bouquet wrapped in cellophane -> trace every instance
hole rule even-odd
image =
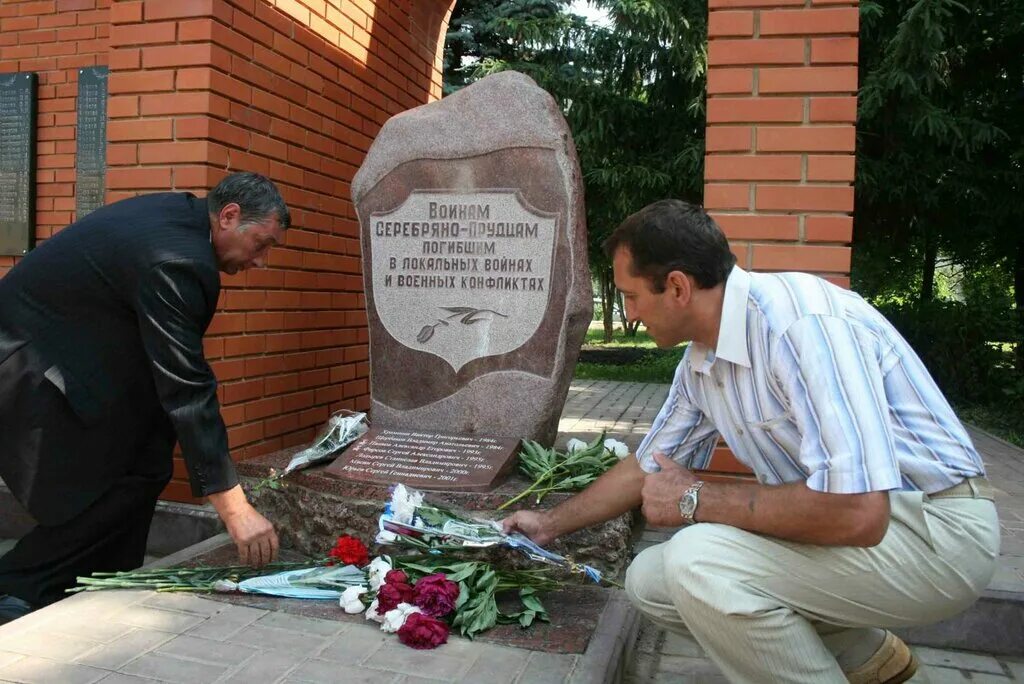
[[[571,572],[582,574],[597,584],[603,579],[600,571],[588,565],[577,563],[570,559],[541,547],[524,535],[517,533],[505,533],[498,522],[474,518],[464,511],[427,501],[421,492],[397,484],[392,489],[392,496],[379,520],[379,532],[376,541],[382,544],[400,543],[427,550],[448,552],[453,550],[504,547],[518,550],[534,561],[552,565]]]

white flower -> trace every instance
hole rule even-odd
[[[359,597],[368,591],[365,586],[353,586],[345,589],[340,598],[339,602],[341,607],[349,614],[357,614],[364,611],[365,607]]]
[[[589,446],[586,442],[577,438],[573,438],[568,440],[566,447],[567,453],[571,454],[577,451],[581,451],[585,449]]]
[[[629,448],[624,442],[609,438],[604,441],[604,447],[618,458],[622,459],[629,455]]]
[[[381,628],[384,632],[395,633],[402,627],[410,614],[423,612],[417,607],[407,603],[400,603],[396,608],[386,613]]]
[[[215,592],[222,593],[228,593],[238,591],[238,583],[225,579],[217,580],[213,583],[212,588]]]
[[[392,516],[399,522],[406,524],[412,524],[416,509],[423,503],[423,494],[414,490],[410,491],[403,484],[397,484],[394,489],[392,496],[391,505]]]
[[[380,556],[373,559],[370,564],[367,572],[369,588],[374,591],[378,590],[384,582],[385,577],[388,572],[393,569],[390,559],[386,556]]]
[[[365,619],[375,621],[379,623],[383,623],[384,617],[377,610],[379,603],[375,598],[365,612]]]
[[[389,544],[393,543],[398,539],[398,535],[388,530],[380,530],[375,539],[376,544]]]

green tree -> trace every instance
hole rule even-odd
[[[885,298],[913,297],[921,307],[934,298],[936,268],[941,260],[972,276],[993,272],[992,283],[1013,280],[1019,339],[1024,333],[1024,203],[1020,202],[1024,174],[1024,4],[1016,0],[978,0],[968,6],[951,0],[894,0],[885,3],[862,2],[861,55],[861,85],[858,133],[854,266],[854,287],[866,295]],[[1018,369],[1024,370],[1024,345],[1017,344]],[[991,297],[984,300],[993,303],[1006,298]]]
[[[530,75],[558,100],[575,139],[584,179],[591,269],[600,287],[606,339],[611,339],[616,296],[610,264],[600,245],[623,218],[655,200],[673,196],[699,202],[702,192],[704,133],[704,95],[706,80],[706,2],[702,0],[592,0],[591,4],[607,11],[611,26],[594,26],[566,11],[553,14],[502,16],[489,25],[500,38],[495,42],[514,49],[510,53],[496,56],[483,54],[472,75],[472,79],[510,68]]]

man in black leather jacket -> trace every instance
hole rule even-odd
[[[217,382],[203,355],[202,338],[215,312],[220,289],[219,271],[230,273],[261,266],[268,250],[281,241],[289,222],[289,212],[274,183],[256,173],[236,173],[225,178],[204,200],[187,193],[160,193],[123,200],[94,211],[33,250],[0,281],[0,476],[38,524],[0,560],[0,623],[61,598],[79,575],[138,567],[142,563],[148,531],[157,498],[172,474],[172,446],[179,441],[195,496],[208,496],[236,543],[242,562],[260,566],[276,558],[278,540],[272,525],[249,504],[238,483],[216,394]]]

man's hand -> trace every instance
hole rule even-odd
[[[224,523],[229,534],[237,545],[240,562],[258,568],[276,560],[279,546],[278,538],[272,524],[249,504],[239,485],[230,490],[209,495],[209,499]]]
[[[545,546],[555,539],[557,534],[552,528],[550,518],[547,511],[520,510],[501,521],[505,533],[520,532],[541,546]]]
[[[653,459],[660,467],[660,472],[646,474],[641,492],[643,502],[642,507],[643,515],[650,524],[660,527],[678,527],[685,524],[679,510],[679,501],[685,490],[698,479],[691,471],[684,468],[660,452],[656,452]]]

